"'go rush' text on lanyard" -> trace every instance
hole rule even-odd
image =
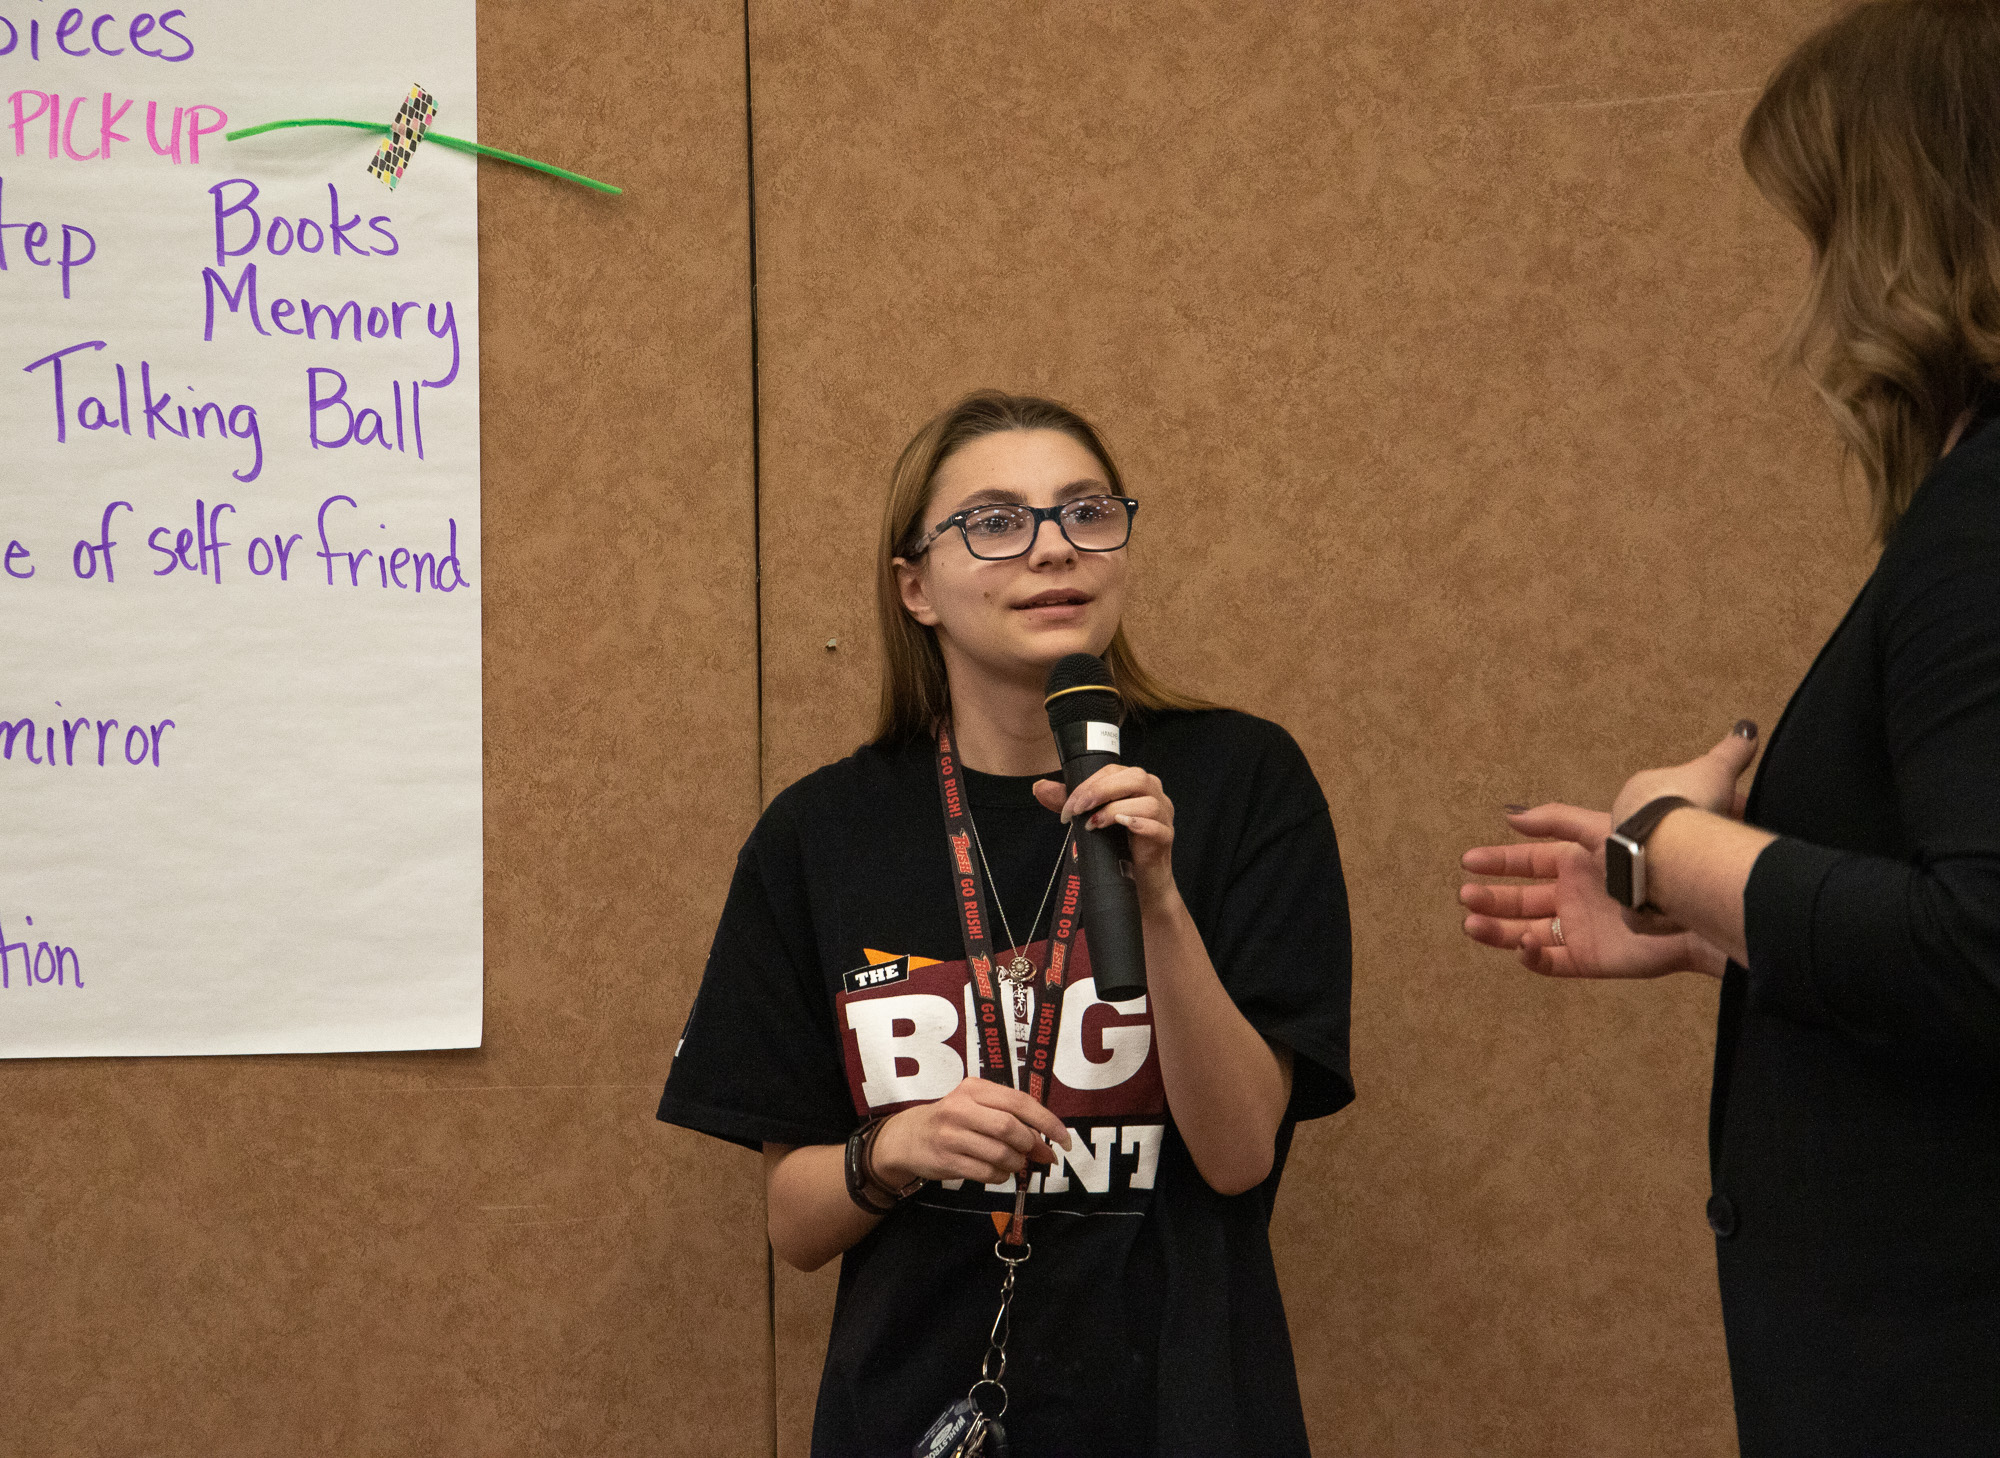
[[[973,845],[964,787],[949,724],[940,726],[938,737],[938,774],[960,922],[977,1010],[978,1066],[984,1079],[1013,1086],[1003,1020],[996,989],[989,929],[985,919],[986,890]],[[1025,1093],[1046,1106],[1052,1053],[1061,1010],[1071,944],[1078,925],[1081,881],[1074,842],[1065,857],[1069,861],[1051,930],[1048,962],[1036,1000],[1033,1028],[1025,1064]],[[1009,1246],[1023,1245],[1027,1183],[1024,1177],[1018,1184],[1015,1209],[1002,1241]]]

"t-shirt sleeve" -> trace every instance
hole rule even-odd
[[[766,1142],[800,1145],[843,1142],[858,1122],[844,1080],[831,1005],[819,967],[799,837],[783,796],[755,828],[740,857],[696,999],[686,1023],[658,1110],[659,1119],[755,1148]]]
[[[1355,1098],[1349,1065],[1351,950],[1348,906],[1335,833],[1327,803],[1303,753],[1287,733],[1272,724],[1246,794],[1250,810],[1208,950],[1219,976],[1241,1013],[1266,1038],[1293,1053],[1293,1091],[1288,1117],[1305,1120],[1331,1114]]]
[[[1886,572],[1877,641],[1883,667],[1883,726],[1905,833],[1917,852],[1910,862],[1779,839],[1759,855],[1744,893],[1752,1004],[1806,1022],[1835,1026],[1860,1043],[1932,1050],[2000,1067],[2000,510],[1962,516],[1906,545]]]

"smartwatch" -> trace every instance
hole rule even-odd
[[[1668,795],[1651,800],[1610,833],[1605,843],[1606,892],[1623,906],[1640,911],[1656,910],[1650,903],[1645,848],[1646,841],[1666,814],[1680,808],[1695,808],[1690,800],[1678,795]]]

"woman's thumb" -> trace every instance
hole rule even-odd
[[[1754,760],[1758,749],[1759,731],[1756,722],[1742,718],[1723,739],[1709,751],[1710,755],[1721,760],[1729,767],[1732,778],[1741,774]]]

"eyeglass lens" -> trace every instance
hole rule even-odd
[[[1108,496],[1092,496],[1070,502],[1061,507],[1058,521],[1065,537],[1079,550],[1108,551],[1123,547],[1130,533],[1130,513],[1123,500]],[[964,536],[973,554],[983,558],[1006,558],[1028,552],[1038,523],[1033,509],[1018,505],[998,505],[976,509],[963,522]]]

